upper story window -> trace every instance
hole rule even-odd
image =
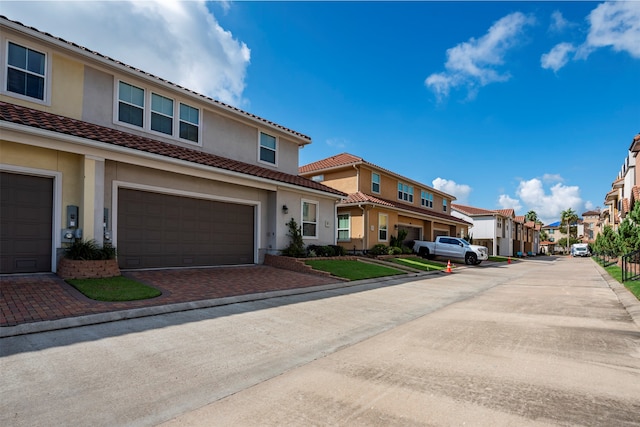
[[[338,218],[337,237],[338,241],[348,241],[350,238],[350,214],[338,214]]]
[[[380,174],[376,173],[372,173],[372,187],[371,189],[373,193],[380,193]]]
[[[183,103],[180,103],[180,113],[179,136],[181,138],[197,143],[199,139],[198,137],[199,133],[199,110]]]
[[[173,133],[173,119],[174,103],[172,99],[153,93],[151,95],[151,129],[155,131],[170,135]]]
[[[421,190],[421,206],[427,207],[429,208],[433,208],[433,194],[423,190]]]
[[[142,128],[146,130],[163,134],[173,138],[185,140],[189,142],[199,143],[200,137],[200,110],[196,108],[168,97],[122,81],[118,81],[117,88],[117,108],[114,113],[117,122]]]
[[[267,134],[263,132],[260,132],[259,149],[259,160],[263,162],[269,163],[275,165],[277,158],[276,156],[277,152],[277,141],[276,137]]]
[[[311,177],[311,180],[315,182],[320,182],[324,181],[324,175],[322,174],[318,175],[315,175]]]
[[[123,82],[119,82],[118,101],[118,120],[125,123],[140,127],[143,127],[144,107],[144,100],[145,94],[144,89]]]
[[[443,199],[443,208],[442,206],[443,212],[447,212],[447,200],[445,199]]]
[[[6,86],[7,91],[28,97],[44,101],[45,97],[45,84],[46,54],[9,42],[8,44]]]
[[[412,186],[399,182],[398,185],[398,199],[401,200],[407,201],[411,203],[413,203],[413,186]]]
[[[316,202],[304,201],[302,203],[302,233],[303,237],[317,237],[317,229],[318,221],[317,217],[318,209],[318,205]]]

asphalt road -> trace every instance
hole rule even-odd
[[[454,274],[426,276],[414,280],[370,282],[354,287],[211,308],[0,339],[0,426],[81,426],[153,425],[184,426],[311,426],[315,425],[366,426],[551,426],[640,426],[640,328],[591,259],[562,259],[551,262],[542,259],[511,264],[454,269]]]

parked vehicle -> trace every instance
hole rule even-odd
[[[482,246],[472,245],[464,239],[460,238],[445,236],[438,236],[434,242],[418,240],[414,241],[413,251],[421,256],[425,258],[441,257],[445,257],[449,259],[463,259],[467,265],[478,265],[484,260],[488,260],[488,248]]]
[[[584,243],[579,243],[581,244],[573,244],[571,247],[571,255],[574,257],[578,256],[585,257],[591,256],[591,255],[588,244]]]

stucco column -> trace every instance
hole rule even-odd
[[[84,182],[83,183],[83,205],[81,210],[83,234],[83,240],[95,240],[99,245],[103,245],[104,233],[103,227],[104,215],[104,181],[105,163],[104,159],[91,156],[85,156],[84,160],[83,169]]]

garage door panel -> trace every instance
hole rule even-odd
[[[253,263],[254,243],[254,210],[252,206],[125,189],[120,189],[118,199],[118,250],[121,267],[130,268],[223,265]]]
[[[51,271],[52,246],[53,182],[52,178],[25,175],[5,172],[0,172],[0,273],[20,273],[47,272]]]

